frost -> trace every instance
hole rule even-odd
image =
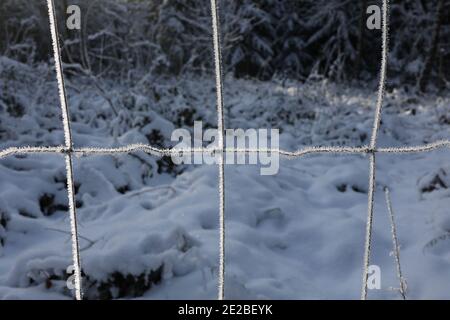
[[[216,85],[217,125],[219,133],[218,147],[213,150],[221,153],[218,166],[219,174],[218,184],[219,204],[219,248],[218,299],[225,299],[225,174],[223,152],[248,153],[271,152],[290,159],[321,154],[335,154],[343,156],[352,154],[369,156],[369,179],[366,233],[364,249],[363,284],[361,296],[364,300],[367,296],[367,272],[371,257],[375,191],[376,187],[376,157],[378,153],[394,154],[425,152],[450,147],[450,140],[441,140],[416,146],[382,147],[377,146],[384,101],[388,47],[388,0],[383,1],[383,39],[381,69],[372,132],[369,144],[358,147],[340,146],[316,146],[306,147],[293,151],[282,149],[243,149],[225,148],[223,143],[224,121],[224,108],[221,45],[217,0],[211,0],[215,74]],[[121,137],[128,142],[126,146],[114,147],[88,147],[74,148],[62,67],[53,0],[47,0],[61,110],[62,110],[65,146],[47,147],[11,147],[0,150],[0,158],[28,154],[57,154],[65,156],[65,164],[71,229],[72,253],[76,279],[76,299],[82,299],[80,250],[88,250],[98,242],[79,235],[75,196],[73,156],[115,155],[122,154],[129,155],[141,152],[158,157],[166,157],[180,152],[193,153],[206,152],[203,148],[172,149],[146,144],[133,144],[133,133],[127,133],[126,126],[128,121],[145,122],[143,118],[136,118],[123,111],[112,125],[115,138]],[[153,227],[152,236],[142,237],[147,231],[143,226],[136,235],[130,235],[130,239],[139,243],[139,249],[124,243],[112,230],[105,233],[109,240],[105,246],[110,254],[99,255],[88,253],[89,259],[94,262],[90,268],[91,274],[99,280],[108,281],[107,276],[114,273],[116,267],[126,274],[140,277],[142,269],[159,270],[164,265],[164,277],[169,278],[173,276],[186,274],[205,258],[196,255],[195,248],[197,244],[184,229],[172,229],[168,238],[158,232],[158,227],[162,229],[166,226],[159,220],[157,227]],[[206,182],[197,177],[195,172],[182,176],[178,182],[160,189],[154,187],[126,194],[121,199],[115,199],[103,206],[97,206],[86,213],[87,219],[95,219],[97,214],[110,210],[117,213],[117,221],[122,221],[128,218],[123,209],[125,204],[133,207],[133,212],[144,210],[150,211],[169,201],[167,212],[176,212],[181,216],[185,207],[189,209],[189,205],[175,198],[180,195],[179,190],[194,183],[193,189],[207,190],[211,179]],[[96,195],[86,195],[83,200],[96,197],[105,200],[111,192],[124,193],[129,184],[138,183],[126,175],[109,179],[102,179],[102,175],[96,171],[88,178],[83,176],[84,181],[88,181],[92,189],[99,189],[98,184],[105,183],[104,191]],[[49,261],[42,261],[29,256],[22,257],[23,261],[28,261],[31,257],[32,261],[15,273],[10,274],[10,283],[25,285],[27,279],[20,278],[19,271],[29,272],[31,278],[48,278],[53,274],[47,270],[50,266]],[[262,220],[279,220],[278,226],[285,226],[288,216],[280,206],[262,209],[253,226],[266,227]],[[393,239],[397,271],[403,296],[406,290],[400,266],[399,247],[388,189],[385,189]],[[198,214],[192,221],[199,220],[204,229],[213,228],[216,222],[210,219],[209,211],[196,202],[191,213]],[[289,245],[275,237],[267,236],[264,244],[278,250],[286,250]],[[233,283],[232,290],[247,291],[241,280],[227,277],[227,281]],[[20,215],[29,214],[31,218],[36,210],[27,199],[22,204],[29,212]],[[168,123],[154,121],[144,129],[150,131],[154,126],[167,128]],[[264,39],[254,39],[262,51],[271,51],[265,45]],[[187,257],[187,261],[180,262],[183,258],[180,253],[185,253],[194,247]],[[313,189],[323,190],[325,184],[318,182]],[[129,229],[138,228],[141,221],[134,221]],[[132,260],[135,255],[139,256],[133,265],[127,265],[127,261]],[[265,197],[268,191],[261,187],[262,191],[257,197]],[[55,263],[60,269],[65,267],[63,261],[59,260]],[[241,59],[239,51],[235,51],[235,62]],[[289,188],[290,176],[282,183]],[[6,228],[2,224],[0,236],[4,236]],[[79,240],[89,242],[80,249]],[[333,180],[338,180],[340,174],[334,173]],[[346,166],[343,173],[348,174],[351,170]],[[346,193],[346,188],[338,188],[340,193]],[[113,227],[120,230],[123,224],[118,224]],[[302,174],[307,176],[311,173],[306,169]],[[136,198],[139,202],[129,201],[130,197]],[[233,179],[239,180],[239,174],[234,174]],[[360,181],[359,174],[351,178]],[[104,165],[100,170],[111,171]],[[183,204],[182,208],[175,209],[177,204]],[[180,216],[174,215],[172,220],[177,220]],[[151,259],[142,255],[153,255]],[[266,286],[259,282],[256,286]],[[209,262],[202,265],[215,265]],[[237,248],[244,252],[246,248]],[[312,134],[320,135],[319,131]],[[254,202],[255,206],[261,199]],[[326,126],[321,122],[319,126]],[[280,286],[277,282],[274,287]],[[230,209],[230,215],[234,214]]]
[[[72,250],[75,279],[75,295],[77,300],[82,300],[81,275],[81,267],[79,245],[77,215],[75,205],[74,185],[72,155],[71,151],[73,147],[72,137],[66,91],[65,87],[62,67],[61,52],[59,44],[59,39],[54,0],[47,0],[50,28],[51,33],[57,80],[60,100],[60,104],[62,112],[65,143],[68,152],[65,154],[66,167],[67,187],[71,227],[72,243]]]
[[[385,187],[384,189],[385,193],[385,198],[388,210],[390,220],[393,245],[393,255],[395,259],[397,274],[400,286],[399,291],[405,301],[406,299],[406,282],[403,276],[400,259],[400,247],[398,239],[395,221],[394,214],[391,201],[389,188]]]

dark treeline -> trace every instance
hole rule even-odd
[[[370,30],[366,27],[367,7],[373,4],[381,6],[381,1],[361,0],[230,0],[221,2],[224,70],[238,77],[251,77],[265,80],[274,77],[304,79],[314,73],[337,81],[368,80],[376,78],[380,62],[381,30]],[[146,72],[177,75],[187,72],[212,72],[212,58],[211,24],[209,0],[131,0],[127,1],[101,0],[57,0],[64,60],[76,70],[88,71],[98,75],[114,74],[128,77],[135,72]],[[417,85],[424,90],[431,83],[440,86],[446,86],[450,80],[450,0],[404,0],[392,2],[390,9],[390,51],[389,76],[399,83]],[[29,63],[49,59],[51,46],[47,19],[46,4],[44,0],[1,0],[0,5],[0,54]],[[82,30],[68,30],[65,26],[65,8],[72,4],[80,5],[82,13]]]

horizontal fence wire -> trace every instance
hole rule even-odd
[[[193,153],[218,153],[220,152],[241,154],[264,153],[278,154],[283,157],[290,158],[297,158],[309,155],[330,153],[333,154],[351,154],[392,153],[396,154],[409,153],[421,153],[444,149],[450,149],[450,140],[441,140],[436,142],[415,146],[393,147],[383,147],[371,149],[370,146],[352,147],[340,146],[336,147],[332,146],[317,146],[305,147],[295,151],[291,151],[274,148],[235,148],[225,147],[223,150],[219,148],[161,148],[144,144],[131,144],[126,146],[105,148],[101,147],[87,147],[73,148],[70,150],[64,146],[58,146],[50,147],[46,146],[40,147],[27,146],[19,147],[9,147],[0,151],[0,158],[4,158],[10,156],[32,154],[64,154],[71,153],[79,157],[94,155],[126,154],[137,152],[142,152],[159,157]]]

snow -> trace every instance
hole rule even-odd
[[[166,153],[158,152],[171,146],[170,133],[175,127],[191,128],[189,121],[177,123],[179,112],[189,106],[205,124],[215,125],[214,82],[200,78],[180,79],[177,93],[163,89],[174,85],[171,79],[154,85],[162,92],[158,101],[133,89],[134,99],[130,108],[122,108],[117,118],[103,98],[75,76],[70,82],[79,84],[81,90],[68,89],[74,144],[80,151],[73,161],[85,298],[190,299],[216,299],[219,268],[219,203],[217,166],[172,166]],[[367,207],[369,163],[367,154],[354,154],[339,155],[328,153],[281,160],[279,173],[274,176],[261,176],[258,166],[225,165],[225,298],[230,299],[294,299],[321,298],[358,299],[360,295]],[[435,150],[432,144],[428,153],[377,153],[371,263],[381,267],[381,290],[368,290],[368,298],[401,299],[400,292],[388,288],[399,286],[393,250],[388,210],[384,197],[384,187],[389,186],[396,221],[403,275],[408,284],[407,299],[450,298],[447,285],[450,274],[449,228],[450,170],[447,149]],[[66,287],[67,269],[72,264],[64,156],[50,153],[11,156],[0,158],[0,295],[1,299],[70,299],[74,293]],[[369,143],[376,96],[374,88],[347,88],[320,80],[303,83],[258,82],[225,78],[224,89],[226,126],[230,128],[281,128],[281,148],[294,152],[304,147],[331,146],[335,148],[363,147]],[[450,96],[413,96],[400,90],[387,91],[378,140],[380,148],[414,146],[450,138],[450,130],[446,119],[450,106]],[[52,146],[57,152],[64,141],[58,108],[56,83],[49,81],[33,104],[24,103],[26,113],[18,118],[2,108],[0,149],[25,146]],[[19,77],[10,81],[8,94],[17,95],[24,101],[31,101],[41,84],[37,82],[24,83]],[[36,70],[2,57],[3,70],[14,68],[16,73],[27,72],[31,78],[45,70],[44,66]],[[123,85],[107,83],[108,90],[115,92],[118,100],[130,92]],[[90,146],[106,148],[99,155],[87,155]],[[141,143],[151,143],[161,149],[144,149]],[[121,155],[111,155],[112,148],[124,148]],[[123,282],[135,284],[126,291]],[[127,144],[138,144],[127,150]]]

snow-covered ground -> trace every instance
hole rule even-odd
[[[85,296],[91,299],[122,298],[162,299],[216,299],[217,279],[219,247],[218,173],[216,166],[175,166],[168,158],[158,159],[140,152],[131,155],[82,157],[74,160],[74,169]],[[226,297],[240,299],[358,299],[360,294],[367,209],[368,159],[362,156],[322,155],[281,161],[279,174],[261,177],[258,166],[226,165]],[[381,290],[369,290],[369,298],[400,299],[401,295],[390,287],[398,288],[387,209],[382,188],[390,187],[401,250],[401,263],[408,286],[407,297],[415,299],[450,298],[450,180],[449,149],[427,153],[402,155],[378,155],[373,244],[371,263],[381,267]],[[0,299],[71,299],[73,293],[65,286],[72,258],[63,157],[55,155],[10,156],[0,160]],[[318,80],[305,83],[257,82],[227,78],[225,82],[226,124],[228,128],[279,128],[281,147],[290,151],[309,145],[365,145],[370,137],[375,101],[375,88],[345,88]],[[75,146],[114,146],[140,142],[169,147],[171,130],[181,127],[192,128],[193,120],[202,120],[206,127],[216,124],[214,83],[212,77],[167,80],[133,87],[102,82],[105,91],[101,94],[85,79],[73,77],[68,82]],[[28,145],[61,145],[63,141],[54,75],[45,64],[35,70],[2,57],[0,61],[0,148]],[[415,145],[450,138],[450,95],[419,97],[396,89],[387,93],[379,143],[383,146]]]

